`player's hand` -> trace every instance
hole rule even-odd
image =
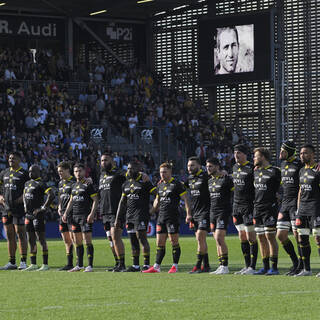
[[[221,175],[224,177],[228,175],[228,172],[225,170],[221,170]]]
[[[58,212],[59,216],[63,216],[63,212],[60,207],[59,209],[58,207]]]
[[[87,218],[87,223],[93,223],[94,219],[92,214],[89,214]]]
[[[84,183],[87,185],[89,185],[93,183],[93,181],[91,177],[87,177],[89,178],[84,178]]]
[[[1,203],[4,207],[5,203],[5,200],[3,196],[4,195],[0,195],[0,205]]]
[[[142,180],[143,182],[147,182],[151,180],[150,179],[149,176],[145,173],[144,172],[140,172],[141,176],[142,176]]]
[[[192,216],[191,215],[187,215],[186,218],[186,222],[187,224],[191,222],[192,220]]]
[[[62,219],[63,222],[66,223],[67,223],[67,215],[65,214],[63,214]]]

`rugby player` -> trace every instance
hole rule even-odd
[[[245,262],[245,267],[234,273],[237,274],[253,274],[255,270],[258,252],[258,245],[253,223],[253,204],[254,196],[253,173],[253,165],[247,160],[248,149],[245,145],[239,144],[234,147],[234,157],[236,162],[233,168],[233,173],[232,173],[234,188],[233,215],[233,221],[238,231],[241,247]]]
[[[58,270],[60,271],[65,271],[69,270],[73,268],[73,244],[72,225],[70,219],[65,224],[62,220],[62,217],[65,211],[71,195],[72,185],[76,182],[75,178],[71,175],[70,170],[70,165],[67,161],[63,161],[59,163],[57,170],[60,178],[58,189],[59,187],[59,192],[58,196],[59,200],[58,207],[58,213],[60,217],[59,224],[59,229],[66,248],[67,264],[63,267]]]
[[[156,189],[150,181],[144,182],[139,171],[139,164],[136,162],[129,162],[127,170],[127,178],[122,187],[122,196],[120,200],[115,222],[115,226],[120,228],[123,224],[123,221],[126,221],[126,227],[130,239],[132,252],[133,265],[126,269],[126,272],[136,272],[140,271],[139,256],[140,258],[140,242],[142,247],[144,259],[144,263],[142,270],[148,270],[150,267],[150,246],[147,237],[147,232],[149,221],[149,210],[150,194],[154,193]]]
[[[110,154],[106,153],[101,156],[101,174],[99,183],[100,210],[105,232],[115,259],[115,267],[107,271],[122,272],[126,270],[125,263],[125,248],[121,237],[124,226],[124,224],[115,227],[115,220],[120,199],[122,192],[122,185],[126,180],[126,174],[121,170],[117,169]],[[143,182],[148,181],[149,177],[144,173],[140,172]],[[132,238],[137,235],[132,234]]]
[[[2,193],[0,196],[0,204],[4,205],[4,210],[2,220],[7,237],[8,250],[9,256],[9,262],[4,266],[0,268],[0,270],[12,270],[17,269],[16,260],[16,252],[17,246],[16,239],[16,235],[18,236],[21,259],[20,264],[18,269],[22,270],[27,268],[26,260],[27,256],[27,239],[24,220],[23,193],[25,182],[29,179],[28,174],[20,165],[21,157],[18,152],[11,152],[8,159],[9,167],[0,173],[0,183],[2,186]]]
[[[92,242],[92,230],[95,214],[98,204],[98,196],[92,184],[86,184],[85,175],[85,169],[83,164],[77,163],[74,167],[74,175],[76,179],[76,183],[73,184],[71,192],[71,196],[62,219],[64,223],[67,223],[69,216],[72,211],[72,230],[74,235],[74,239],[76,247],[77,259],[77,265],[72,269],[68,270],[68,272],[76,272],[84,269],[83,264],[84,249],[83,244],[83,238],[87,248],[88,265],[84,271],[87,272],[92,272],[93,268],[94,248]]]
[[[303,263],[303,270],[294,276],[308,276],[312,275],[310,264],[311,247],[309,242],[310,230],[311,228],[318,248],[318,252],[320,256],[320,173],[316,168],[317,165],[315,161],[315,149],[313,145],[307,144],[302,146],[300,152],[300,158],[304,166],[300,171],[299,176],[300,187],[298,197],[298,210],[295,224],[298,229],[299,246],[300,245]],[[318,273],[316,277],[320,277],[320,273]]]
[[[256,275],[278,275],[279,273],[277,265],[278,263],[278,244],[276,240],[276,229],[278,208],[277,203],[277,193],[279,189],[281,180],[281,173],[279,168],[270,165],[270,153],[268,149],[262,147],[254,149],[254,165],[256,168],[254,171],[254,185],[255,189],[254,212],[254,219],[255,231],[258,236],[261,256],[262,256],[263,266],[260,270],[255,272]],[[270,269],[270,260],[272,264]]]
[[[126,178],[124,174],[121,170],[117,169],[110,154],[105,153],[101,157],[101,172],[99,184],[100,211],[105,232],[110,244],[111,249],[115,260],[115,266],[110,271],[120,272],[125,270],[125,256],[124,254],[125,250],[123,242],[121,238],[122,232],[124,226],[119,224],[116,228],[114,224],[118,206],[122,192],[122,184],[125,182]]]
[[[301,252],[299,245],[298,235],[295,223],[297,207],[297,200],[299,189],[299,172],[302,167],[302,164],[300,160],[296,158],[296,145],[291,141],[285,141],[282,145],[280,150],[281,170],[281,182],[283,193],[281,207],[278,215],[277,228],[277,237],[281,243],[284,249],[290,257],[292,262],[292,268],[285,274],[291,276],[299,273],[302,271],[303,267]],[[298,246],[299,260],[297,256],[293,245],[288,236],[290,229],[291,227]]]
[[[172,177],[172,167],[170,163],[162,163],[160,166],[160,174],[161,180],[157,187],[157,195],[154,201],[151,213],[155,212],[159,207],[159,214],[157,222],[157,235],[156,242],[157,248],[156,261],[154,265],[147,270],[141,271],[145,273],[160,273],[160,266],[165,255],[165,247],[168,236],[172,246],[173,265],[167,273],[176,273],[178,270],[178,264],[181,253],[181,249],[179,243],[179,226],[180,221],[179,208],[180,199],[184,200],[187,217],[187,221],[191,221],[192,218],[190,210],[189,201],[186,194],[187,192],[183,184]]]
[[[185,183],[186,187],[190,190],[189,194],[190,194],[192,218],[192,221],[186,221],[195,232],[196,238],[198,244],[197,253],[197,261],[194,267],[189,273],[194,274],[192,273],[210,272],[207,243],[206,239],[207,235],[210,230],[210,200],[208,186],[208,174],[201,169],[201,163],[199,158],[195,157],[189,157],[187,166],[189,175],[187,182]]]
[[[214,271],[209,274],[216,274],[220,275],[229,273],[228,264],[228,248],[225,239],[229,219],[231,212],[231,197],[233,189],[233,184],[232,180],[229,176],[222,173],[220,163],[217,158],[209,158],[206,162],[206,166],[207,172],[210,177],[208,181],[208,186],[210,197],[210,227],[216,242],[217,252],[219,263],[219,267]]]
[[[27,181],[25,184],[23,195],[24,208],[25,212],[25,223],[30,249],[30,255],[31,265],[22,271],[45,271],[49,270],[48,261],[48,248],[45,236],[45,213],[54,199],[54,195],[51,187],[47,187],[45,183],[41,180],[40,173],[40,168],[36,165],[32,165],[29,169],[29,176],[31,180]],[[36,242],[37,238],[42,248],[42,254],[43,262],[42,266],[38,268],[36,259],[37,253],[37,246]],[[46,194],[47,196],[46,200],[44,200]]]

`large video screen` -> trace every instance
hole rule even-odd
[[[199,80],[200,85],[204,86],[208,86],[226,83],[234,83],[259,80],[271,80],[271,42],[270,15],[269,11],[257,14],[249,15],[218,17],[209,19],[199,20],[198,25],[199,29],[198,56]]]

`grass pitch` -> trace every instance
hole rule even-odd
[[[193,237],[181,238],[182,254],[178,274],[167,274],[172,261],[170,244],[167,244],[167,252],[164,260],[161,274],[121,273],[105,272],[106,266],[113,266],[113,257],[106,241],[102,239],[94,240],[95,254],[95,273],[77,273],[57,272],[57,268],[65,264],[64,246],[61,240],[49,241],[49,263],[52,269],[47,272],[0,271],[1,299],[0,320],[13,319],[146,319],[256,319],[289,320],[320,319],[320,279],[315,277],[293,278],[282,275],[270,277],[264,276],[241,276],[232,274],[219,276],[205,274],[191,275],[187,273],[195,263],[196,243]],[[229,248],[229,269],[233,272],[242,268],[243,264],[239,241],[236,236],[228,236],[227,241]],[[290,267],[290,260],[280,246],[279,268],[282,274]],[[217,268],[217,259],[214,240],[208,237],[210,261],[212,268]],[[312,242],[312,266],[314,275],[320,271],[320,260],[316,248]],[[0,242],[0,265],[6,264],[7,260],[6,242]],[[127,254],[126,258],[127,266],[131,264],[129,241],[125,239]],[[150,238],[152,264],[155,256],[155,239]],[[38,255],[38,264],[41,264],[41,251]],[[261,260],[259,256],[257,268],[261,266]]]

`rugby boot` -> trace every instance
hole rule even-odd
[[[124,272],[140,272],[141,271],[140,267],[137,267],[131,266],[127,268]]]
[[[271,268],[267,271],[266,276],[279,275],[280,274],[278,269],[275,269]]]
[[[151,267],[147,270],[141,271],[144,273],[160,273],[160,268],[156,268],[153,266]]]
[[[189,270],[189,274],[197,274],[202,273],[202,272],[201,268],[197,268],[195,265],[190,272]]]
[[[176,266],[173,265],[168,272],[169,273],[177,273],[178,270]]]
[[[7,264],[2,267],[0,267],[0,270],[15,270],[17,269],[17,265],[15,264],[10,263],[12,262],[8,262]]]
[[[41,272],[42,271],[47,271],[51,268],[46,264],[43,264],[37,271]]]
[[[262,268],[260,269],[253,274],[255,275],[265,275],[268,271],[266,269]]]
[[[21,270],[24,271],[33,271],[38,270],[38,266],[35,264],[31,264],[30,266],[25,269]]]

